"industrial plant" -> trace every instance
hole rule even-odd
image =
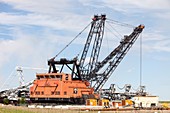
[[[110,87],[104,89],[103,87],[108,80],[109,80],[113,73],[118,67],[122,60],[126,55],[136,41],[143,30],[144,30],[145,26],[141,24],[135,27],[132,27],[132,32],[125,36],[120,40],[118,45],[112,49],[112,51],[101,60],[99,58],[101,54],[101,49],[104,36],[105,32],[105,22],[115,23],[124,26],[128,26],[127,24],[121,23],[107,18],[105,14],[95,15],[90,23],[90,27],[89,32],[86,39],[82,53],[72,58],[58,58],[59,54],[71,44],[87,27],[86,27],[67,45],[55,56],[49,59],[47,63],[49,68],[48,68],[46,73],[36,73],[36,79],[26,84],[22,84],[22,81],[21,81],[21,85],[15,88],[7,89],[0,92],[0,102],[4,104],[9,104],[17,106],[20,105],[22,100],[23,100],[27,107],[32,108],[58,108],[58,106],[65,108],[67,105],[67,109],[72,108],[85,110],[89,109],[98,110],[106,109],[110,110],[125,109],[170,109],[166,106],[159,105],[159,97],[154,95],[149,95],[144,86],[140,85],[138,91],[131,91],[132,87],[130,84],[125,84],[123,88],[122,87],[123,92],[118,92],[116,84],[110,82]],[[18,72],[22,73],[22,68],[17,68]],[[21,80],[22,80],[23,76],[21,73]]]

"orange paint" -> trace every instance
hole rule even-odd
[[[90,83],[88,81],[76,80],[72,80],[71,76],[70,74],[62,73],[44,73],[42,74],[37,74],[36,76],[36,80],[34,80],[33,84],[34,85],[30,87],[30,98],[82,98],[82,95],[93,95],[94,93],[94,92],[93,88],[90,87]]]

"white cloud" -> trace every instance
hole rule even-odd
[[[131,0],[122,0],[121,2],[118,0],[114,0],[108,1],[104,0],[103,2],[105,3],[105,6],[107,6],[113,9],[120,11],[129,12],[129,13],[132,12],[139,12],[140,9],[147,10],[155,10],[166,9],[170,9],[170,1],[168,0],[163,0],[165,1],[159,0],[145,0],[141,1]]]
[[[27,25],[35,25],[44,27],[48,27],[53,29],[73,31],[78,33],[88,22],[86,21],[91,19],[83,19],[87,17],[85,16],[79,15],[71,13],[68,9],[73,6],[68,3],[71,1],[64,1],[60,3],[61,2],[55,1],[51,2],[41,1],[41,5],[40,3],[39,5],[40,1],[30,1],[32,0],[22,2],[20,1],[6,0],[8,1],[2,1],[11,5],[16,9],[17,9],[30,12],[32,12],[27,14],[21,15],[16,15],[12,13],[0,13],[0,24],[15,25],[15,26],[22,25],[20,26]],[[148,2],[144,2],[142,5],[139,1],[132,1],[126,0],[123,2],[113,1],[107,2],[109,1],[104,1],[106,7],[110,7],[115,5],[117,8],[126,8],[130,10],[133,6],[135,8],[137,7],[147,9],[151,8],[148,5],[145,5],[145,3],[151,4],[153,1]],[[157,9],[158,9],[162,8],[157,5],[159,3],[163,5],[166,4],[164,8],[167,8],[168,3],[166,3],[167,1],[162,2],[158,1],[159,2],[155,2],[155,4],[152,8]],[[156,40],[160,40],[161,39],[155,37],[161,36],[157,34],[156,32],[154,36],[153,34],[149,36],[146,36],[151,38],[147,38],[144,40],[149,40],[151,41]],[[162,48],[158,45],[154,46],[151,48],[146,46],[143,48],[148,48],[153,51],[154,50],[168,50],[168,48]],[[67,37],[63,38],[62,36],[58,36],[56,39],[57,42],[60,37],[60,41],[63,43],[66,38]],[[50,38],[51,37],[49,36],[54,37],[54,35],[49,33],[46,34],[47,38],[54,41],[54,39]],[[90,5],[91,1],[81,1],[83,4],[83,2]],[[65,43],[70,41],[66,40]],[[122,7],[122,5],[125,5],[125,7]],[[67,13],[69,15],[64,15]],[[58,15],[56,14],[62,14],[60,15],[56,16]],[[46,9],[47,10],[42,10],[42,9]],[[131,4],[129,5],[126,4]],[[60,13],[62,12],[63,14]]]
[[[154,49],[156,50],[154,51],[162,52],[162,51],[166,52],[170,52],[170,40],[163,40],[161,41],[160,41],[156,43],[155,44],[153,48]]]
[[[45,27],[49,27],[53,29],[58,29],[62,30],[60,29],[75,31],[75,30],[80,31],[80,29],[82,29],[86,26],[88,22],[83,19],[85,17],[76,15],[69,17],[71,16],[64,16],[63,18],[59,17],[55,17],[50,15],[32,14],[22,15],[17,15],[6,13],[0,13],[0,24],[9,25],[35,25]]]
[[[157,31],[150,33],[145,32],[142,36],[139,36],[139,38],[142,38],[142,49],[143,53],[147,56],[147,55],[151,55],[153,58],[156,54],[158,55],[162,55],[158,53],[160,52],[165,53],[166,53],[170,52],[170,40],[166,37],[168,36],[165,36],[159,32],[155,32]],[[132,50],[139,51],[140,49],[140,39],[138,39],[137,42],[134,47],[136,48]]]
[[[136,69],[133,67],[130,68],[126,71],[129,73],[131,73]]]
[[[138,7],[144,9],[170,9],[170,6],[169,8],[170,4],[170,1],[168,0],[163,0],[165,1],[159,0],[145,0],[141,1],[131,0],[124,0],[123,3],[124,1],[127,5],[128,3],[132,5],[133,5],[137,8]]]
[[[170,9],[169,11],[165,12],[167,11],[163,11],[162,13],[156,13],[156,16],[163,19],[168,20],[170,19]]]
[[[0,43],[0,56],[1,60],[0,61],[0,66],[2,67],[5,62],[9,62],[9,64],[11,60],[17,61],[19,63],[23,62],[24,65],[26,62],[30,64],[31,63],[34,65],[34,60],[35,62],[37,58],[41,56],[42,57],[48,53],[42,51],[46,49],[45,47],[49,47],[48,46],[44,46],[48,44],[48,42],[44,43],[44,41],[39,40],[41,39],[35,38],[32,34],[32,36],[28,34],[23,34],[23,32],[18,29],[19,30],[15,30],[15,34],[12,35],[17,38],[13,39],[15,40],[6,39],[8,40],[1,40]],[[30,62],[30,59],[33,60],[32,62]],[[38,59],[41,60],[43,59]],[[43,46],[44,48],[42,48]],[[35,63],[36,65],[36,62]]]
[[[19,10],[31,12],[39,14],[54,14],[52,15],[56,14],[55,17],[58,14],[62,14],[67,12],[65,11],[69,11],[70,5],[71,7],[72,2],[68,0],[61,1],[51,0],[48,1],[44,0],[35,0],[37,1],[31,0],[16,0],[18,1],[10,0],[1,0],[2,2],[12,5],[14,9],[18,9]]]

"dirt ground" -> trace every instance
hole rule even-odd
[[[88,111],[90,110],[81,111],[80,109],[78,110],[61,109],[55,109],[39,108],[31,108],[18,106],[14,106],[8,105],[9,106],[1,105],[0,108],[0,113],[170,113],[170,110],[136,110],[120,111]]]

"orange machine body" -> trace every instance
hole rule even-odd
[[[70,74],[62,73],[45,73],[41,74],[37,74],[36,76],[36,80],[34,80],[33,84],[30,88],[30,99],[32,102],[39,103],[37,102],[46,103],[68,103],[76,103],[81,104],[85,103],[86,99],[90,97],[93,97],[94,91],[92,87],[91,89],[89,82],[87,81],[72,79],[72,77]]]

